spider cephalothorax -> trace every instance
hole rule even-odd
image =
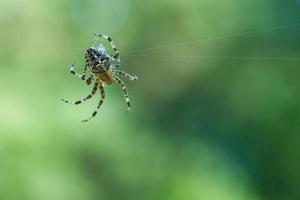
[[[101,98],[98,104],[97,108],[88,119],[82,121],[87,122],[95,116],[99,110],[104,100],[105,96],[104,88],[104,84],[110,85],[114,81],[121,85],[127,105],[127,111],[129,111],[131,106],[130,107],[130,102],[127,90],[125,84],[118,76],[122,76],[130,80],[138,80],[137,76],[133,76],[123,71],[115,69],[120,67],[120,60],[118,48],[114,44],[111,37],[104,35],[98,34],[94,34],[98,39],[103,38],[107,40],[110,44],[115,54],[110,55],[105,47],[101,44],[97,47],[91,47],[86,50],[85,56],[86,62],[84,70],[83,75],[80,74],[74,71],[75,64],[71,65],[70,72],[84,81],[89,85],[94,81],[94,86],[91,93],[87,96],[77,101],[72,102],[67,100],[61,99],[65,102],[77,105],[91,98],[95,94],[98,89],[100,90]],[[87,77],[86,72],[88,68],[90,73]]]

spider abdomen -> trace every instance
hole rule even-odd
[[[92,47],[88,49],[85,56],[87,65],[91,71],[91,72],[96,73],[104,73],[108,71],[111,65],[111,60],[110,56],[106,54],[106,53]]]

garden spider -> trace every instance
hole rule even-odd
[[[109,42],[115,54],[109,55],[105,47],[101,43],[98,48],[93,46],[88,48],[85,54],[85,60],[86,62],[84,70],[83,75],[76,72],[74,70],[75,63],[71,65],[70,73],[80,78],[89,86],[94,81],[94,86],[90,94],[80,100],[74,101],[70,101],[63,99],[61,100],[65,102],[76,105],[80,104],[93,97],[98,89],[100,90],[101,98],[96,109],[89,118],[87,118],[81,122],[86,122],[90,120],[95,117],[104,101],[105,95],[104,84],[111,85],[114,81],[118,83],[122,88],[125,100],[127,104],[127,112],[130,111],[131,104],[125,84],[118,76],[122,76],[132,81],[138,80],[138,76],[133,76],[123,71],[117,69],[120,65],[120,61],[119,50],[114,44],[111,37],[105,35],[99,34],[94,34],[97,39],[105,38]],[[90,75],[86,76],[87,68],[90,72]]]

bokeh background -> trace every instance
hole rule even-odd
[[[221,1],[201,0],[45,0],[0,0],[0,193],[0,200],[128,200],[300,200],[300,57],[300,2],[295,0],[225,0]],[[96,107],[99,96],[80,106],[71,106],[60,101],[61,97],[75,100],[88,94],[92,88],[69,73],[69,65],[76,61],[79,73],[83,70],[85,50],[94,43],[93,33],[103,33],[112,36],[121,53],[123,69],[139,76],[140,81],[127,83],[133,108],[131,113],[123,113],[127,109],[119,86],[115,85],[106,88],[106,100],[96,118],[88,123],[81,123]]]

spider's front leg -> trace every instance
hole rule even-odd
[[[63,101],[66,103],[67,103],[71,104],[76,105],[80,104],[93,97],[96,92],[98,88],[98,84],[97,81],[94,85],[94,86],[91,93],[87,96],[79,100],[75,101],[68,101],[70,100],[60,99]]]
[[[126,86],[125,84],[118,76],[114,75],[113,78],[122,88],[125,100],[127,104],[127,112],[129,112],[131,107],[130,101]]]
[[[82,122],[87,122],[91,120],[91,119],[95,117],[104,101],[105,97],[105,93],[104,88],[102,83],[100,83],[99,90],[100,88],[101,98],[98,104],[97,108],[88,119],[82,120]]]
[[[74,70],[75,63],[73,63],[70,67],[70,73],[76,76],[77,77],[78,77],[85,82],[86,82],[87,85],[90,85],[93,80],[93,75],[91,74],[90,76],[86,77],[85,72],[86,72],[86,68],[85,66],[84,74],[82,75],[78,73]]]

